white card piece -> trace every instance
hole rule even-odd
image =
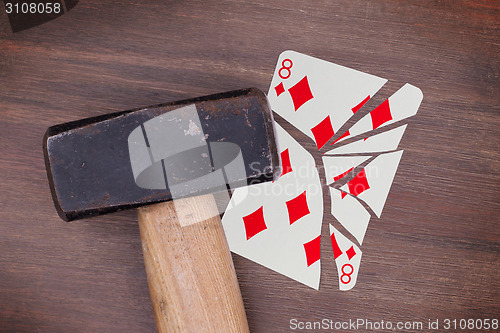
[[[358,106],[376,93],[388,80],[292,51],[285,51],[280,54],[268,94],[268,98],[272,109],[274,111],[316,142],[318,148],[322,147],[356,111]]]
[[[322,158],[325,171],[326,184],[329,185],[342,178],[347,173],[357,166],[369,159],[372,156],[323,156]]]
[[[423,98],[422,92],[419,88],[407,83],[376,108],[362,118],[348,130],[348,136],[344,133],[338,142],[364,133],[377,128],[389,125],[396,122],[412,116],[416,114]]]
[[[361,250],[351,241],[330,224],[330,234],[335,262],[337,267],[339,282],[339,290],[346,291],[351,289],[356,285],[362,254]]]
[[[339,189],[351,194],[362,200],[373,210],[376,215],[380,218],[384,206],[391,186],[393,182],[403,151],[403,150],[394,152],[381,154],[372,161],[359,173],[350,181]]]
[[[401,140],[407,126],[407,124],[404,125],[391,130],[374,135],[331,150],[325,153],[326,154],[334,155],[343,154],[368,153],[383,152],[394,150],[396,150]]]
[[[313,288],[318,289],[320,276],[320,242],[321,226],[323,218],[323,195],[319,177],[313,157],[303,148],[279,125],[275,123],[278,145],[283,160],[289,159],[291,168],[276,181],[264,183],[236,189],[223,217],[222,222],[231,251]]]
[[[344,228],[354,236],[361,246],[371,217],[371,215],[356,198],[345,194],[338,190],[333,188],[329,188],[331,199],[331,213],[340,223]]]

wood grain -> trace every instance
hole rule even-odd
[[[64,224],[58,217],[52,203],[45,173],[41,146],[43,133],[50,125],[111,112],[252,86],[267,90],[279,52],[291,49],[389,79],[388,83],[375,98],[380,102],[407,81],[423,90],[424,99],[417,116],[411,119],[400,146],[405,151],[381,218],[370,222],[362,249],[363,257],[356,287],[348,292],[339,292],[335,265],[328,242],[322,244],[322,278],[318,292],[240,257],[233,256],[251,332],[288,332],[291,317],[304,321],[327,319],[335,321],[363,318],[374,321],[423,321],[450,318],[498,318],[499,309],[500,121],[500,2],[485,0],[411,1],[407,0],[273,1],[116,1],[82,0],[68,13],[52,21],[18,33],[12,33],[2,6],[0,18],[0,332],[155,332],[155,328],[135,210]],[[279,122],[312,153],[315,145],[286,123]],[[326,215],[325,224],[336,221]]]
[[[185,198],[139,208],[138,213],[143,252],[148,281],[158,332],[224,332],[247,333],[249,330],[242,298],[230,252],[215,200],[212,194]]]

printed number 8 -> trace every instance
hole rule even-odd
[[[353,274],[354,270],[353,266],[350,264],[344,264],[341,269],[342,274],[343,273],[340,278],[341,282],[344,284],[349,284],[351,281],[351,275]],[[350,272],[348,273],[344,271],[344,270],[346,266],[350,267]],[[344,277],[347,276],[348,280],[346,281],[344,281]]]
[[[278,73],[281,79],[288,79],[291,75],[291,69],[293,65],[293,62],[289,59],[287,58],[282,61],[282,66],[279,70]],[[286,76],[282,75],[282,71],[284,70],[288,73],[287,74]],[[284,63],[288,62],[289,64],[289,66],[288,66]]]

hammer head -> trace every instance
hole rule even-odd
[[[276,147],[272,116],[265,94],[257,89],[251,88],[106,115],[81,120],[50,127],[45,134],[43,144],[46,167],[54,203],[61,218],[67,221],[110,212],[189,196],[205,194],[272,180],[279,176],[279,160]]]

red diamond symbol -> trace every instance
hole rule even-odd
[[[284,83],[281,83],[279,84],[274,88],[278,97],[279,96],[285,91],[283,84]]]
[[[366,176],[365,169],[364,169],[358,173],[352,180],[347,183],[348,185],[349,191],[352,195],[357,196],[370,188]]]
[[[292,171],[293,171],[291,165],[289,153],[289,149],[288,148],[281,152],[282,169],[283,167],[281,175],[282,176]]]
[[[320,259],[320,240],[321,236],[318,236],[318,237],[304,244],[303,244],[306,256],[307,264],[308,267]]]
[[[354,115],[370,98],[370,96],[369,94],[366,98],[357,105],[351,109]]]
[[[290,222],[290,226],[292,224],[301,218],[310,213],[307,203],[306,192],[305,190],[304,192],[295,198],[288,201],[286,203],[287,208]]]
[[[252,213],[248,215],[243,217],[244,224],[246,233],[247,239],[248,240],[254,236],[262,231],[267,229],[264,218],[263,213],[263,206]]]
[[[352,245],[346,252],[347,256],[348,256],[349,260],[356,255],[356,253]]]
[[[392,120],[392,115],[391,113],[388,99],[387,99],[376,108],[370,112],[372,120],[373,129],[377,128],[386,122]]]
[[[331,137],[333,137],[334,133],[330,119],[330,116],[327,116],[326,118],[317,125],[311,129],[312,132],[314,136],[317,146],[318,149],[320,149],[329,141]]]
[[[292,99],[294,106],[296,112],[302,105],[308,101],[313,98],[312,92],[311,92],[307,77],[306,75],[303,79],[302,79],[292,87],[288,89]]]
[[[332,248],[333,248],[334,259],[336,259],[343,253],[340,248],[337,242],[335,237],[335,233],[332,233],[330,237],[331,237]]]
[[[342,191],[341,192],[341,199],[345,198],[347,195],[347,193]]]

